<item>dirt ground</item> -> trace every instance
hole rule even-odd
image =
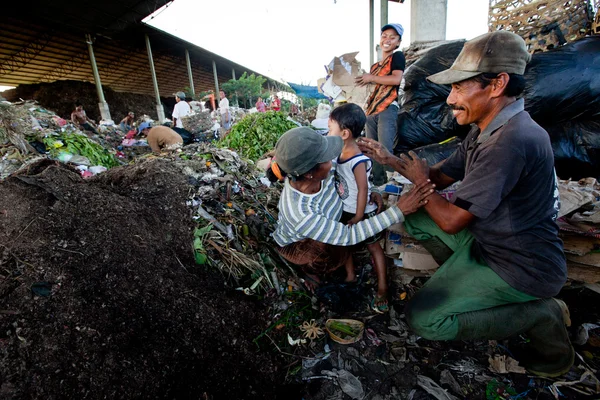
[[[76,172],[63,165],[49,161],[33,165],[26,172],[0,183],[0,399],[67,398],[89,399],[178,398],[294,398],[282,384],[285,371],[277,354],[260,352],[252,341],[268,323],[264,310],[240,294],[223,290],[223,279],[194,266],[191,256],[192,221],[185,203],[190,188],[185,177],[167,160],[150,160],[133,166],[116,168],[86,181]]]
[[[390,266],[391,313],[380,315],[373,314],[368,307],[376,282],[367,253],[358,256],[360,284],[342,284],[343,274],[323,283],[313,296],[300,289],[287,291],[281,296],[246,296],[226,285],[223,275],[193,264],[192,247],[194,223],[191,210],[186,203],[202,183],[181,172],[184,165],[206,168],[206,161],[149,159],[84,180],[75,169],[49,160],[42,161],[0,183],[0,400],[44,399],[288,399],[341,400],[351,398],[340,390],[340,381],[330,374],[345,370],[360,380],[364,398],[376,400],[409,399],[435,399],[422,385],[425,376],[459,399],[483,399],[493,378],[525,399],[553,399],[550,389],[555,380],[545,380],[522,374],[498,374],[489,370],[488,356],[508,354],[509,342],[484,341],[430,342],[418,337],[408,328],[403,313],[404,305],[426,280],[420,277],[407,284]],[[325,335],[300,347],[289,345],[287,335],[302,337],[298,325],[314,318],[322,326],[327,317],[363,320],[366,330],[363,340],[348,346],[335,343]],[[569,330],[574,339],[581,324],[600,321],[599,295],[579,285],[566,286],[559,296],[571,307],[573,325]],[[588,344],[574,346],[583,357],[563,380],[576,381],[586,369],[597,371],[600,366],[600,328],[591,332]],[[560,387],[565,399],[577,399],[581,395],[567,386]]]

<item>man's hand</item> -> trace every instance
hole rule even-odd
[[[363,86],[369,83],[373,82],[373,75],[369,74],[363,74],[363,75],[356,78],[355,77],[355,81],[356,85],[361,86]]]
[[[426,161],[419,158],[413,151],[409,151],[408,155],[404,153],[399,156],[397,166],[398,166],[397,171],[400,173],[412,182],[416,184],[421,183],[429,178],[429,167]]]
[[[369,203],[372,204],[376,204],[377,206],[377,214],[381,213],[383,210],[384,206],[383,199],[380,193],[372,192],[370,196]]]
[[[383,165],[387,165],[393,156],[382,144],[372,139],[368,138],[360,138],[356,141],[361,151],[368,157]]]
[[[427,197],[431,195],[435,191],[432,189],[436,186],[429,181],[430,180],[426,180],[414,186],[409,192],[401,196],[398,201],[397,205],[404,215],[405,216],[413,213],[428,203]]]

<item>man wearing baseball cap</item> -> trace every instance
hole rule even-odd
[[[435,193],[421,212],[408,216],[405,223],[406,230],[421,242],[442,266],[411,300],[405,310],[409,324],[420,336],[432,340],[466,340],[479,339],[500,340],[524,334],[529,338],[528,344],[511,350],[518,361],[532,373],[552,377],[567,373],[574,362],[574,353],[565,326],[570,324],[567,307],[562,301],[554,299],[566,281],[566,263],[556,221],[559,209],[558,193],[553,154],[548,133],[536,123],[524,109],[524,101],[520,96],[525,86],[523,75],[530,57],[523,39],[510,32],[496,31],[468,41],[450,69],[428,77],[432,83],[453,85],[447,101],[460,125],[472,124],[472,129],[457,151],[444,161],[429,167],[412,152],[394,158],[377,143],[367,140],[362,145],[363,152],[396,169],[417,185],[429,178],[440,189],[462,180],[450,202]]]
[[[406,62],[403,53],[397,50],[400,46],[404,29],[399,23],[386,24],[381,29],[380,44],[382,51],[382,60],[372,65],[369,73],[356,78],[356,84],[360,86],[373,83],[374,87],[367,101],[365,114],[367,115],[366,136],[379,141],[391,152],[397,135],[398,103],[398,88],[401,83]],[[375,185],[381,185],[387,181],[383,167],[376,161],[373,165],[373,181]]]
[[[191,110],[190,105],[185,101],[186,97],[185,92],[178,92],[173,95],[175,95],[176,103],[174,107],[172,115],[173,119],[174,127],[183,129],[183,124],[181,118],[190,114]]]

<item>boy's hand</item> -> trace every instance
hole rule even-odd
[[[359,222],[363,219],[363,216],[356,215],[356,216],[352,218],[352,219],[347,222],[347,225],[350,226],[354,225]]]

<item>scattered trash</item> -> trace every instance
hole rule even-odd
[[[319,327],[314,319],[311,319],[310,322],[304,321],[302,325],[298,328],[304,333],[304,337],[313,340],[317,339],[320,336],[324,334],[323,330]]]
[[[495,379],[491,379],[486,388],[486,400],[498,400],[511,399],[518,394],[512,387],[504,383],[499,382]]]
[[[289,344],[292,346],[297,346],[301,344],[305,344],[307,343],[306,339],[298,338],[300,339],[294,339],[288,334],[287,336]]]
[[[356,342],[362,338],[364,330],[364,324],[359,321],[348,319],[328,319],[326,322],[325,327],[331,338],[336,342],[342,344],[350,344]]]
[[[417,384],[427,392],[433,396],[438,400],[458,400],[458,398],[449,393],[441,387],[430,378],[423,375],[418,375],[417,380]]]
[[[349,396],[350,398],[358,400],[364,398],[364,392],[363,387],[359,379],[347,370],[337,370],[335,369],[331,371],[322,371],[322,374],[333,377],[337,377],[337,381],[343,393]]]
[[[31,285],[31,289],[32,293],[36,296],[44,297],[48,297],[50,296],[53,284],[49,282],[36,282]]]
[[[505,355],[499,355],[497,354],[492,357],[489,357],[490,369],[491,371],[502,374],[511,373],[525,374],[526,372],[525,368],[521,367],[517,361],[509,356]]]

